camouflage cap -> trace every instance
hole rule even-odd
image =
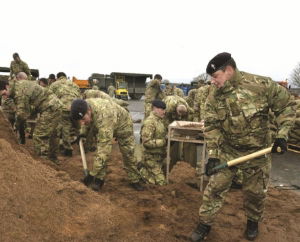
[[[86,101],[82,99],[77,99],[73,101],[71,107],[71,118],[74,120],[81,120],[87,112],[88,108],[88,105]]]
[[[152,106],[158,108],[162,109],[166,109],[166,105],[165,102],[164,102],[160,100],[155,100],[152,102]]]
[[[210,60],[207,66],[206,71],[207,74],[211,75],[220,69],[224,66],[225,66],[227,62],[231,59],[231,54],[226,52],[222,52],[224,53],[220,53]]]

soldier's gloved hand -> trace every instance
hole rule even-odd
[[[157,139],[156,138],[155,143],[157,147],[162,147],[166,145],[166,140],[164,139]]]
[[[271,152],[274,153],[284,154],[287,150],[287,143],[285,139],[283,138],[276,138],[272,148]],[[281,150],[279,153],[278,150],[278,146]]]
[[[84,139],[83,142],[85,141],[86,137],[86,135],[84,134],[79,134],[74,141],[71,142],[71,144],[79,144],[80,139]]]
[[[217,171],[213,169],[220,164],[220,160],[216,158],[209,158],[207,163],[205,167],[205,174],[208,176],[210,176],[216,173]]]

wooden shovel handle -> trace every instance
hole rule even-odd
[[[268,147],[268,148],[263,149],[259,151],[252,153],[248,155],[237,158],[227,162],[228,167],[234,166],[236,165],[252,159],[271,153],[272,147]],[[280,153],[282,148],[278,147],[277,150],[278,153]]]
[[[89,175],[88,174],[88,172],[86,160],[85,152],[83,144],[81,137],[79,141],[80,150],[82,161],[83,168],[85,176]]]

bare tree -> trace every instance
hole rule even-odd
[[[300,87],[300,63],[298,63],[296,67],[293,70],[291,74],[290,79],[292,82],[292,84],[298,87]]]
[[[193,78],[193,81],[205,80],[203,81],[207,82],[205,81],[209,80],[209,75],[207,73],[203,73],[199,75],[198,76]]]

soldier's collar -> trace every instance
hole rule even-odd
[[[239,70],[237,69],[236,69],[234,74],[229,80],[224,83],[224,86],[218,89],[217,88],[217,93],[226,93],[236,88],[238,84],[242,78],[242,76]]]
[[[235,72],[231,79],[229,81],[233,86],[237,86],[235,85],[239,83],[238,82],[242,79],[242,75],[238,69],[236,68]]]

